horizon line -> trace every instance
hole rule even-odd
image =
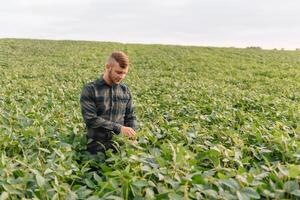
[[[90,42],[95,42],[112,43],[129,44],[150,45],[161,45],[172,46],[193,47],[201,47],[208,48],[206,47],[217,48],[230,48],[245,49],[249,49],[254,48],[252,49],[270,50],[274,50],[295,51],[299,51],[300,49],[300,48],[292,48],[276,47],[270,48],[257,45],[244,45],[240,46],[228,45],[221,46],[217,45],[197,44],[185,43],[172,43],[174,42],[169,43],[161,42],[163,43],[158,43],[154,42],[154,43],[150,42],[130,41],[121,41],[105,40],[81,39],[77,39],[71,38],[67,39],[61,38],[49,38],[45,37],[37,38],[29,37],[25,38],[21,37],[0,37],[0,40],[14,40],[12,39],[19,40],[35,40],[56,41],[69,41]]]

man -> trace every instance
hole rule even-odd
[[[98,79],[85,85],[82,91],[80,99],[81,109],[82,115],[87,127],[87,138],[89,139],[87,149],[91,154],[95,154],[98,152],[103,152],[110,148],[114,149],[111,139],[113,133],[118,134],[122,134],[129,137],[134,137],[136,133],[135,131],[137,127],[136,122],[136,118],[131,94],[127,86],[121,83],[124,79],[128,72],[129,66],[128,56],[123,52],[117,51],[111,54],[105,65],[105,73]]]

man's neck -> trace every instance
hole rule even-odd
[[[110,86],[112,86],[112,83],[109,77],[108,78],[108,74],[105,73],[103,76],[103,78],[106,84]]]

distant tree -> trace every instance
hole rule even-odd
[[[250,46],[245,48],[250,49],[260,49],[261,51],[262,48],[258,46]]]

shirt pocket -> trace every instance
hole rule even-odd
[[[117,96],[117,100],[118,106],[120,110],[120,113],[125,114],[126,110],[127,104],[128,103],[130,99],[129,96],[125,95],[119,95],[121,96]]]

